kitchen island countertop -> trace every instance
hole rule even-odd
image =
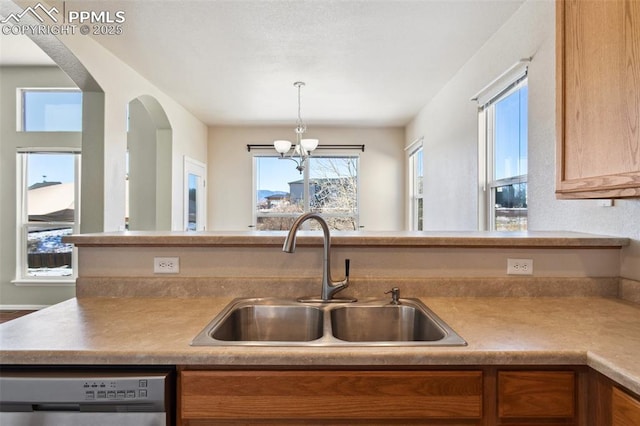
[[[558,247],[587,248],[620,248],[628,245],[631,241],[627,238],[563,231],[438,231],[333,231],[331,239],[333,246],[350,247],[456,247],[485,248],[489,247],[512,248],[524,247],[533,248]],[[64,237],[64,241],[79,246],[96,246],[199,247],[281,247],[288,231],[203,231],[199,232],[161,231],[126,231],[119,232],[71,235]],[[315,246],[322,245],[322,235],[317,231],[302,231],[298,233],[297,244],[301,246]]]

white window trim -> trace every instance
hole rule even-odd
[[[423,173],[424,171],[424,155],[423,144],[424,138],[420,137],[405,148],[407,165],[408,198],[408,203],[407,226],[409,230],[417,230],[417,199],[422,198],[424,207],[424,181],[423,184],[423,192],[419,197],[416,194],[415,167],[413,157],[421,150],[423,150]],[[424,211],[423,213],[423,226],[424,224]]]
[[[192,174],[199,177],[199,193],[200,197],[196,200],[197,205],[196,210],[197,217],[196,222],[200,227],[197,231],[202,231],[206,230],[207,188],[206,182],[207,178],[207,165],[187,156],[183,156],[183,167],[184,171],[183,176],[183,229],[187,232],[189,223],[189,175]]]
[[[528,67],[532,58],[524,58],[513,65],[499,76],[492,81],[475,94],[471,99],[472,101],[476,101],[481,108],[494,100],[507,88],[515,82],[526,76],[528,72]]]
[[[26,157],[20,154],[39,153],[65,153],[76,154],[74,165],[75,184],[74,233],[78,233],[80,229],[80,218],[81,158],[81,149],[66,147],[49,147],[43,148],[33,147],[31,148],[18,148],[16,158],[17,167],[16,192],[18,199],[16,203],[16,260],[15,279],[10,281],[17,286],[74,286],[77,278],[78,262],[77,247],[72,248],[72,275],[65,277],[32,277],[27,275],[27,261],[25,257],[26,249],[23,245],[27,238],[24,234],[28,221],[24,216],[27,193],[26,181],[27,177]],[[50,222],[54,224],[58,222]]]
[[[258,214],[256,194],[258,189],[257,186],[257,166],[258,158],[265,157],[278,158],[277,154],[254,154],[252,157],[252,223],[250,227],[255,230],[257,229],[258,218],[263,217],[297,217],[306,212],[310,211],[310,201],[308,191],[304,191],[303,213],[276,213],[272,214],[268,213]],[[360,170],[361,156],[359,152],[325,150],[321,155],[314,155],[313,158],[338,157],[352,157],[357,158],[357,168],[356,183],[357,187],[356,200],[356,204],[357,208],[354,215],[343,213],[323,213],[322,215],[327,218],[351,217],[355,217],[356,228],[360,230],[360,191],[361,187],[360,182]],[[306,166],[301,176],[307,181],[309,180],[309,167]],[[283,160],[283,167],[293,167],[293,161],[290,166],[287,161]]]
[[[494,141],[493,114],[493,109],[488,107],[497,101],[520,89],[528,75],[528,68],[531,58],[525,58],[516,63],[473,96],[471,100],[478,102],[478,183],[478,230],[490,230],[495,228],[495,215],[492,207],[495,203],[494,196],[492,189],[496,187],[511,183],[522,183],[527,182],[527,175],[523,175],[494,181],[492,178],[494,170],[493,157],[493,146],[489,141]]]

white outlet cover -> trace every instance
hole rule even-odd
[[[507,261],[507,275],[533,275],[533,259],[513,259],[509,258]]]
[[[179,257],[154,257],[154,273],[167,274],[172,274],[179,273]]]

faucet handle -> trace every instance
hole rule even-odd
[[[346,258],[345,261],[345,278],[348,282],[350,271],[350,259]]]
[[[391,299],[392,299],[390,303],[396,305],[400,304],[399,297],[400,299],[400,291],[398,287],[393,287],[393,288],[385,292],[385,294],[387,294],[391,293]]]

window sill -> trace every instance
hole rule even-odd
[[[64,286],[62,287],[71,286],[75,286],[75,278],[62,278],[58,279],[16,279],[11,281],[11,283],[17,286]]]

